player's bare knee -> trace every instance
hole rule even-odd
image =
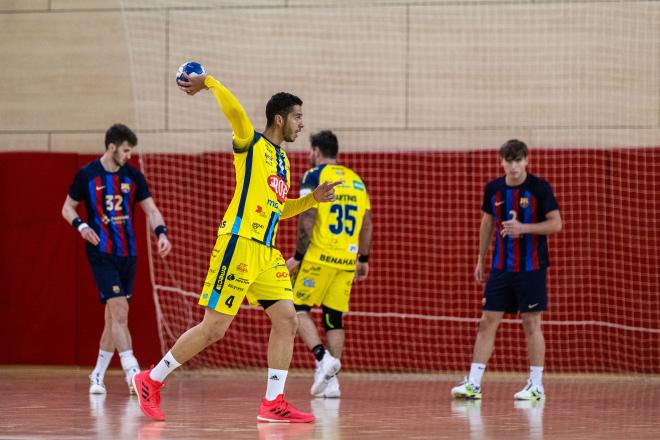
[[[541,320],[539,314],[529,314],[521,314],[523,329],[525,335],[530,336],[541,332]]]
[[[299,323],[298,316],[295,312],[291,313],[283,314],[273,320],[272,324],[275,331],[282,333],[289,334],[295,336],[296,332],[297,332]]]
[[[109,319],[114,323],[117,323],[121,325],[126,325],[128,320],[128,304],[124,298],[123,301],[119,300],[111,302],[109,301],[108,303],[110,307]]]
[[[223,327],[212,327],[206,335],[206,339],[208,343],[214,343],[220,340],[225,337],[226,329]]]
[[[500,318],[487,313],[483,313],[479,323],[478,332],[491,332],[496,330],[500,322]]]

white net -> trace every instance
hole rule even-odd
[[[297,0],[265,2],[124,0],[123,10],[132,60],[131,71],[144,169],[167,221],[175,247],[170,258],[151,258],[163,351],[203,315],[197,304],[218,225],[234,189],[230,128],[209,92],[188,98],[175,87],[174,74],[181,63],[195,59],[236,94],[259,131],[265,125],[264,104],[273,93],[286,90],[303,98],[306,129],[296,143],[286,146],[292,165],[293,196],[297,194],[298,180],[307,167],[307,135],[321,129],[332,129],[339,136],[341,161],[364,177],[372,199],[375,231],[369,280],[353,288],[343,363],[347,370],[413,371],[462,370],[468,366],[480,311],[481,289],[472,279],[477,249],[482,188],[486,182],[502,173],[495,149],[510,137],[525,140],[531,148],[530,171],[552,182],[566,228],[550,241],[549,309],[544,318],[549,371],[658,373],[660,350],[660,239],[660,2],[491,1],[364,2]],[[243,306],[225,339],[197,356],[188,365],[236,367],[265,365],[269,323],[263,312]],[[527,366],[524,336],[516,316],[502,323],[489,369],[522,370]],[[277,244],[287,258],[295,244],[295,220],[282,223]],[[313,366],[309,352],[297,342],[293,367]]]

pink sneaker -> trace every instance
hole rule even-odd
[[[315,419],[314,415],[302,412],[286,401],[283,394],[279,394],[275,400],[269,401],[263,398],[258,414],[257,419],[263,422],[294,423],[308,423],[314,421]]]
[[[147,371],[143,371],[133,376],[132,383],[137,395],[140,408],[145,415],[155,420],[161,421],[165,421],[165,416],[160,408],[160,390],[163,386],[163,383],[155,381],[148,376],[153,367]]]

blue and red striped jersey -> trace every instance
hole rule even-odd
[[[109,172],[104,169],[101,163],[98,159],[81,168],[76,175],[69,191],[69,196],[76,201],[84,201],[87,212],[87,222],[95,231],[100,239],[98,250],[105,253],[121,256],[136,256],[136,244],[133,220],[135,201],[139,202],[151,197],[145,177],[141,172],[129,164],[125,164],[115,172]]]
[[[485,186],[482,210],[494,217],[496,226],[495,230],[496,242],[493,256],[492,267],[501,271],[514,272],[538,270],[549,266],[549,257],[547,239],[546,235],[525,234],[517,238],[501,237],[502,221],[510,220],[515,217],[520,223],[538,223],[546,220],[546,214],[559,208],[551,187],[546,181],[528,173],[524,182],[520,185],[512,187],[507,185],[504,176],[491,181]]]

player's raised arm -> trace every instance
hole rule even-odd
[[[230,123],[234,134],[234,144],[236,149],[239,150],[249,146],[254,134],[254,128],[245,111],[236,97],[223,85],[217,80],[210,75],[189,76],[186,74],[182,74],[189,82],[178,81],[179,86],[186,94],[193,95],[203,89],[208,89],[212,92],[216,99],[220,108]]]

